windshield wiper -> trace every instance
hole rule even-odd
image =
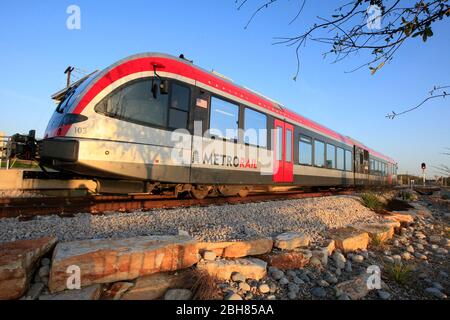
[[[73,88],[67,92],[64,98],[58,106],[56,110],[56,112],[61,113],[63,113],[69,102],[73,96],[76,90],[76,88]],[[64,106],[62,109],[62,105],[64,104]]]

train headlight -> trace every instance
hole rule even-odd
[[[81,122],[88,120],[88,117],[78,114],[73,114],[69,113],[65,115],[64,116],[62,120],[61,125],[68,125]]]

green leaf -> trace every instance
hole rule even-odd
[[[411,25],[409,22],[405,27],[405,28],[404,32],[406,36],[409,36],[410,35],[412,31]]]

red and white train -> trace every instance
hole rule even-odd
[[[150,188],[173,186],[179,191],[190,191],[194,197],[201,198],[214,190],[226,194],[239,194],[243,196],[254,186],[319,186],[386,185],[395,183],[397,166],[394,160],[369,148],[358,141],[340,134],[293,112],[278,103],[247,88],[239,86],[219,74],[201,69],[185,59],[158,53],[143,53],[126,58],[101,71],[92,74],[53,96],[59,103],[47,127],[44,139],[39,142],[39,157],[41,164],[63,171],[109,180],[119,179],[144,183]]]

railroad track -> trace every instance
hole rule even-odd
[[[332,191],[331,190],[318,192],[295,191],[262,193],[251,193],[245,199],[237,196],[227,197],[210,197],[203,199],[179,199],[172,196],[162,195],[130,195],[116,196],[94,195],[82,197],[48,197],[26,198],[0,198],[0,218],[19,218],[25,220],[31,219],[36,216],[42,216],[55,214],[64,217],[70,217],[77,213],[82,213],[101,214],[109,212],[130,212],[138,210],[144,210],[198,206],[234,204],[295,199],[310,198],[341,195],[348,195],[355,192],[352,190],[346,190]]]

